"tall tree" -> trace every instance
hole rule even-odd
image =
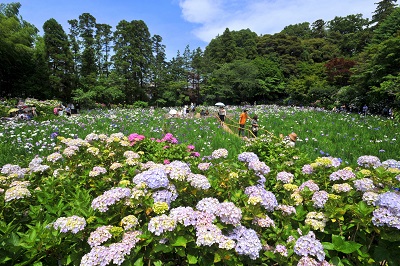
[[[377,3],[375,3],[377,6],[373,14],[372,19],[372,23],[375,23],[375,27],[376,27],[388,17],[395,9],[397,0],[382,0]]]
[[[81,57],[81,75],[85,77],[91,74],[96,74],[97,70],[95,54],[95,46],[94,48],[95,41],[94,36],[96,23],[96,19],[92,15],[88,13],[84,13],[79,16],[79,21],[78,26],[80,34],[82,41],[83,49]]]
[[[109,75],[111,63],[110,60],[111,55],[111,51],[112,35],[111,26],[107,24],[96,24],[95,45],[95,53],[97,65],[97,71],[100,76],[105,75],[106,77]]]
[[[324,20],[320,19],[317,20],[311,24],[311,36],[315,38],[322,38],[326,37],[327,34],[326,29],[326,23]]]
[[[50,79],[50,84],[53,97],[54,96],[68,101],[71,98],[73,70],[73,59],[71,51],[69,47],[68,38],[61,25],[54,19],[49,19],[43,24],[44,36],[45,52],[48,64]]]
[[[118,23],[118,24],[114,33],[114,49],[115,55],[113,56],[115,69],[125,80],[125,95],[129,98],[125,99],[130,103],[137,100],[143,100],[147,99],[146,90],[149,80],[150,63],[152,58],[152,46],[151,37],[147,25],[141,20],[134,20],[130,22],[123,20]]]
[[[37,30],[34,26],[22,19],[19,15],[19,10],[21,6],[19,3],[11,3],[9,4],[0,4],[0,78],[1,96],[16,96],[23,97],[32,95],[27,95],[31,85],[28,81],[34,73],[35,67],[33,46],[37,32]]]
[[[155,102],[159,99],[162,92],[161,90],[164,88],[166,80],[166,60],[165,45],[162,44],[162,37],[159,35],[154,35],[152,38],[152,51],[153,55],[152,58],[152,62],[150,66],[149,81],[149,90],[148,92],[152,101]]]
[[[304,39],[310,38],[312,33],[309,22],[302,22],[304,23],[300,23],[292,25],[286,26],[281,32],[281,33],[286,34],[293,36],[295,36],[299,38]]]

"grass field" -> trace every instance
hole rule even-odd
[[[121,109],[84,111],[80,115],[71,117],[60,117],[50,116],[49,120],[41,121],[15,122],[1,122],[0,127],[0,167],[6,163],[19,164],[26,164],[36,155],[44,156],[52,153],[55,145],[55,135],[83,138],[91,132],[108,134],[120,132],[125,134],[138,133],[150,138],[160,138],[167,133],[171,133],[182,143],[193,144],[202,156],[210,155],[214,149],[225,148],[229,150],[229,157],[236,157],[245,142],[237,136],[235,128],[241,109],[237,107],[227,107],[228,115],[227,124],[233,125],[233,135],[225,131],[220,125],[215,115],[217,111],[217,107],[206,107],[210,112],[210,116],[203,118],[167,118],[168,109]],[[260,131],[259,135],[270,134],[277,136],[281,134],[287,135],[293,131],[299,136],[296,147],[313,159],[322,156],[329,156],[338,157],[350,165],[355,165],[358,157],[364,155],[373,155],[378,157],[383,161],[389,159],[400,160],[399,125],[389,119],[377,116],[363,116],[358,114],[338,113],[315,109],[291,107],[284,107],[272,105],[261,105],[248,108],[250,117],[257,113],[259,119]]]

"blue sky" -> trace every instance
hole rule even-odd
[[[95,17],[98,23],[110,24],[114,29],[120,20],[143,20],[147,25],[151,35],[159,34],[163,39],[163,43],[166,47],[167,58],[170,59],[176,55],[178,50],[182,53],[188,44],[192,51],[198,47],[204,49],[211,39],[222,33],[227,27],[231,30],[249,29],[260,35],[265,34],[273,34],[281,31],[285,26],[305,22],[313,22],[320,18],[326,21],[332,20],[336,16],[346,16],[352,14],[363,14],[363,18],[370,18],[376,7],[377,0],[140,0],[28,0],[22,0],[4,1],[0,3],[21,2],[20,15],[27,21],[33,24],[43,33],[42,26],[46,20],[53,18],[60,22],[67,34],[69,30],[68,19],[78,19],[82,13],[89,13]]]

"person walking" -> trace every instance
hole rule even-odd
[[[258,123],[258,116],[256,115],[254,115],[252,119],[252,132],[255,137],[257,137],[258,132],[259,128]]]
[[[222,106],[221,106],[218,112],[219,117],[221,125],[221,127],[224,123],[224,122],[226,115],[226,109]]]
[[[245,132],[244,130],[246,122],[249,117],[247,113],[247,109],[243,109],[243,111],[240,115],[239,120],[239,136],[244,136]]]

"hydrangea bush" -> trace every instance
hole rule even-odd
[[[278,137],[264,136],[248,143],[236,159],[228,159],[228,150],[222,148],[201,157],[193,145],[180,144],[172,134],[167,134],[158,139],[153,139],[134,133],[127,136],[121,133],[108,135],[92,133],[83,139],[58,136],[54,152],[46,157],[37,156],[25,167],[9,164],[2,166],[0,177],[0,264],[7,265],[267,265],[356,265],[377,264],[398,265],[400,256],[400,196],[398,192],[400,176],[399,162],[393,160],[382,162],[375,156],[361,156],[356,167],[343,166],[339,158],[323,157],[310,161],[295,148],[287,148]]]

